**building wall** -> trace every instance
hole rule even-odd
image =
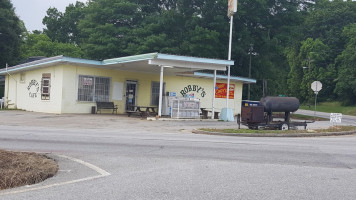
[[[79,75],[86,75],[103,77],[107,77],[111,78],[110,98],[119,108],[117,113],[125,113],[125,105],[126,101],[125,97],[126,85],[126,81],[130,80],[133,81],[137,81],[138,85],[137,92],[137,105],[146,106],[150,106],[151,98],[151,90],[152,82],[159,82],[160,79],[159,74],[147,74],[135,72],[111,70],[106,69],[77,66],[66,66],[64,69],[63,92],[62,113],[90,113],[91,107],[96,105],[92,102],[81,102],[77,101],[78,81]],[[190,94],[194,93],[195,98],[199,98],[201,101],[201,107],[212,108],[212,98],[213,80],[209,79],[177,76],[164,76],[164,81],[166,84],[165,92],[176,92],[177,96],[182,96],[180,92],[189,85],[196,85],[202,88],[199,92],[189,92]],[[229,108],[232,108],[235,114],[240,113],[240,109],[242,93],[242,83],[235,82],[231,82],[231,84],[235,84],[235,89],[234,100],[229,100]],[[122,100],[112,100],[113,88],[114,81],[123,84],[122,96]],[[217,110],[226,107],[226,99],[216,98],[215,101],[215,107]],[[227,81],[218,80],[216,82],[225,83]],[[205,95],[202,96],[202,91],[205,91]]]
[[[38,69],[12,75],[12,77],[6,76],[5,96],[9,88],[8,97],[13,106],[28,111],[56,113],[91,113],[91,107],[97,105],[93,102],[82,102],[77,100],[78,92],[78,81],[79,75],[84,75],[104,77],[108,77],[111,79],[110,88],[110,101],[114,101],[114,104],[119,106],[118,113],[125,113],[125,107],[126,99],[125,95],[126,87],[126,81],[130,80],[138,82],[137,93],[137,105],[146,106],[150,106],[151,100],[151,90],[152,82],[159,82],[160,78],[160,74],[146,74],[137,72],[121,71],[98,68],[81,66],[67,65],[56,66]],[[189,94],[194,94],[194,98],[199,98],[201,102],[201,107],[208,108],[212,108],[213,86],[213,79],[198,78],[194,77],[172,76],[164,75],[164,81],[166,85],[165,92],[176,92],[177,96],[182,97],[181,91],[186,87],[195,87],[201,89],[198,91],[190,91]],[[241,112],[242,83],[232,81],[231,84],[235,84],[235,88],[234,99],[229,100],[229,108],[233,109],[234,115]],[[41,100],[41,79],[43,73],[51,73],[51,92],[50,100]],[[113,90],[114,83],[120,83],[124,86],[121,91],[122,100],[112,100],[114,91]],[[29,94],[29,86],[32,80],[36,80],[39,85],[39,90],[35,96]],[[215,107],[218,112],[220,110],[226,106],[226,98],[215,98]],[[226,80],[217,80],[218,83],[226,83]],[[7,85],[9,81],[9,87]]]
[[[13,108],[22,109],[28,111],[42,112],[53,113],[61,113],[62,90],[63,70],[63,66],[57,66],[55,67],[50,67],[33,70],[15,74],[11,74],[11,77],[7,75],[5,83],[5,96],[9,102],[9,108]],[[41,100],[41,82],[43,73],[51,73],[50,100]]]
[[[201,103],[200,106],[204,108],[212,108],[213,90],[213,79],[209,79],[192,77],[175,76],[173,77],[165,77],[164,80],[167,84],[166,85],[166,91],[171,92],[176,92],[178,96],[182,96],[181,91],[185,89],[185,87],[192,88],[192,91],[188,92],[190,94],[194,94],[194,98],[199,98]],[[234,99],[229,99],[228,105],[232,109],[234,114],[242,113],[241,112],[242,86],[244,84],[235,81],[230,81],[230,83],[235,85],[234,95]],[[226,98],[215,98],[215,107],[217,111],[220,111],[221,109],[226,107]],[[227,80],[217,80],[217,83],[227,83]],[[194,86],[200,92],[194,91]]]

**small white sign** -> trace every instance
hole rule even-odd
[[[342,114],[340,113],[330,113],[330,123],[341,123],[342,119]]]

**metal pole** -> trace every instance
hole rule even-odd
[[[229,45],[228,60],[231,60],[231,56],[232,42],[232,36],[233,20],[233,15],[231,15],[230,20],[230,30]],[[226,101],[226,108],[228,108],[229,93],[230,77],[230,66],[228,66],[228,77],[227,84]]]
[[[214,70],[214,78],[213,85],[214,83],[213,87],[213,91],[212,104],[212,117],[210,118],[214,119],[215,107],[215,98],[216,88],[215,90],[216,86],[216,72],[218,71]]]
[[[317,96],[318,92],[316,92],[315,101],[314,114],[314,119],[315,121],[316,113],[316,108]]]
[[[311,87],[311,80],[310,67],[310,63],[311,61],[309,56],[308,59],[308,80],[309,78],[308,84],[308,88],[307,86],[309,95],[308,102],[308,107],[310,108],[311,93],[310,89],[311,91],[310,85]]]
[[[159,95],[159,99],[158,112],[158,116],[161,117],[162,109],[162,100],[163,84],[163,74],[164,68],[165,67],[161,66],[160,73],[160,84]]]
[[[251,78],[251,60],[252,54],[251,56],[252,52],[252,43],[250,46],[249,52],[250,56],[249,65],[249,78]],[[248,100],[250,100],[250,82],[248,85]]]

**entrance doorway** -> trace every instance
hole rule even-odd
[[[129,80],[127,81],[126,82],[126,111],[133,111],[134,109],[133,105],[134,106],[136,105],[136,101],[137,87],[137,81],[133,81]]]

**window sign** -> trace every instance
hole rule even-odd
[[[83,80],[83,85],[85,85],[89,86],[93,85],[93,78],[89,77],[91,78],[84,77]]]

